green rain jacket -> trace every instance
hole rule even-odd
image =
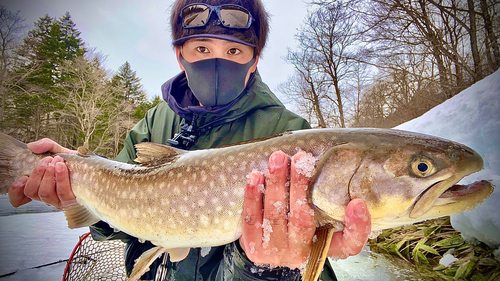
[[[117,157],[117,161],[132,163],[136,156],[134,145],[143,142],[165,144],[179,132],[185,123],[193,126],[199,135],[191,149],[207,149],[270,136],[288,131],[311,128],[306,120],[287,110],[263,82],[257,71],[250,79],[244,92],[235,100],[226,106],[212,107],[193,106],[198,103],[187,85],[186,75],[182,73],[166,82],[162,87],[164,101],[148,111],[146,115],[129,133],[125,141],[124,147]],[[163,259],[159,259],[151,266],[151,270],[144,275],[141,280],[153,280],[159,265],[165,273],[166,280],[282,280],[302,280],[299,271],[286,268],[267,269],[255,266],[247,257],[237,241],[229,244],[211,248],[208,254],[199,248],[191,250],[187,258],[179,262],[172,262],[168,259],[161,264]],[[127,273],[130,274],[135,260],[144,252],[154,246],[150,242],[140,243],[138,239],[121,232],[116,232],[104,222],[100,222],[90,227],[94,240],[122,239],[127,244],[125,258]],[[328,262],[321,277],[322,280],[336,280],[331,266]]]

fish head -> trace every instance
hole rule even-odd
[[[393,130],[363,131],[351,142],[330,149],[319,162],[317,172],[311,190],[311,201],[324,222],[335,221],[342,222],[347,203],[354,198],[360,198],[364,200],[372,218],[372,230],[378,230],[405,225],[428,219],[450,215],[471,209],[482,203],[493,191],[493,187],[489,181],[481,181],[466,185],[456,185],[463,177],[481,170],[484,164],[482,157],[474,150],[462,144],[430,136]]]

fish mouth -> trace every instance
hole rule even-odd
[[[485,180],[481,180],[467,185],[454,185],[449,188],[438,197],[438,199],[458,198],[472,194],[479,191],[484,188],[488,188],[487,187],[492,184],[490,182]]]
[[[442,216],[449,215],[470,209],[478,205],[493,192],[493,186],[490,181],[484,180],[474,182],[470,184],[462,185],[455,184],[459,182],[453,177],[446,180],[436,182],[419,195],[419,196],[412,207],[410,214],[410,218],[415,219],[421,217],[428,212],[432,212],[432,208],[437,210],[433,213],[438,213]],[[433,214],[425,215],[430,217]],[[444,187],[448,185],[448,188]],[[438,190],[444,190],[441,192]]]

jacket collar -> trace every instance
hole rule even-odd
[[[182,118],[189,122],[198,116],[203,116],[202,124],[198,124],[198,127],[210,122],[226,120],[233,120],[255,109],[271,106],[283,106],[280,102],[262,81],[257,71],[249,77],[250,78],[244,91],[233,101],[227,105],[219,106],[199,106],[197,101],[188,86],[186,75],[182,72],[162,85],[162,90],[163,98],[174,112]]]

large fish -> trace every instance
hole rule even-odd
[[[271,154],[279,149],[291,156],[301,149],[315,158],[315,167],[309,188],[308,201],[313,207],[318,229],[325,228],[339,230],[343,228],[343,219],[348,202],[354,198],[364,198],[372,219],[372,231],[380,230],[461,212],[474,208],[492,193],[493,187],[489,181],[480,181],[466,186],[456,185],[462,178],[483,168],[483,160],[477,152],[463,145],[454,142],[420,134],[394,130],[370,129],[319,129],[292,132],[261,140],[220,148],[195,151],[187,151],[152,143],[136,144],[139,165],[126,164],[103,158],[81,148],[78,155],[58,154],[65,160],[70,172],[71,184],[78,203],[64,210],[70,228],[83,227],[102,220],[117,229],[143,240],[148,240],[159,247],[146,252],[138,263],[131,279],[137,278],[148,269],[147,263],[166,250],[173,258],[182,259],[192,247],[207,247],[227,244],[239,238],[242,232],[242,209],[247,176],[254,170],[265,171]],[[29,175],[42,156],[32,154],[23,143],[3,134],[0,137],[0,189],[4,194],[12,182],[23,175]]]

